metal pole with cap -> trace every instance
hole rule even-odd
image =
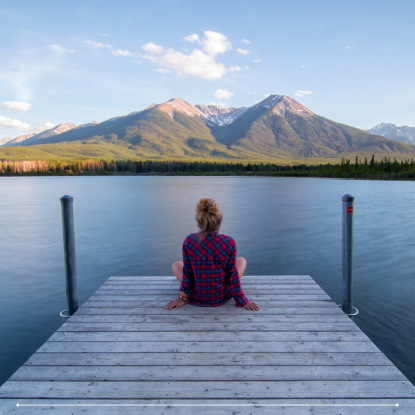
[[[354,202],[354,197],[348,194],[342,197],[343,207],[343,221],[342,244],[342,257],[343,279],[343,287],[342,308],[345,313],[349,315],[353,315],[353,300],[352,296],[353,292],[353,224]]]
[[[75,248],[74,223],[73,216],[73,197],[66,195],[61,198],[63,234],[65,264],[66,284],[66,292],[68,309],[61,312],[61,317],[67,317],[73,315],[78,308],[77,287],[76,267]]]

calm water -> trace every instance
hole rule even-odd
[[[238,253],[248,259],[247,274],[310,274],[336,302],[341,303],[341,245],[342,195],[349,193],[355,196],[355,231],[354,302],[361,312],[355,321],[411,381],[415,383],[415,300],[415,208],[415,182],[356,181],[295,178],[198,177],[66,177],[62,178],[0,178],[0,308],[0,383],[4,382],[65,321],[58,315],[66,306],[60,203],[60,197],[66,194],[74,196],[74,208],[79,300],[81,305],[110,275],[169,275],[172,261],[180,258],[182,241],[187,234],[195,230],[194,207],[198,197],[213,197],[220,203],[224,216],[222,232],[232,235],[237,241]]]

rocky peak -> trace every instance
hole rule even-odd
[[[2,139],[0,139],[0,146],[1,146],[7,143],[12,140],[14,139],[10,137],[6,137]]]
[[[76,127],[78,127],[74,124],[69,122],[65,123],[62,123],[52,128],[37,134],[37,139],[45,138],[60,134],[64,132],[68,131]]]
[[[276,100],[272,108],[272,112],[281,116],[285,117],[287,111],[293,114],[304,116],[311,116],[315,114],[299,102],[288,96],[284,95],[285,96],[280,96],[280,99]]]
[[[158,105],[152,104],[149,108],[157,108],[162,111],[166,113],[174,119],[174,112],[180,112],[192,116],[196,116],[194,115],[200,116],[201,114],[199,110],[181,98],[174,98],[164,103]]]
[[[17,143],[19,143],[31,138],[32,137],[36,135],[36,133],[32,133],[30,134],[22,135],[15,138],[11,140],[10,140],[6,143],[3,144],[5,145],[11,145]]]

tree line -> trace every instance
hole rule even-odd
[[[370,160],[356,157],[354,161],[347,159],[342,159],[340,163],[330,164],[308,165],[303,164],[290,166],[267,163],[217,162],[207,161],[189,161],[119,160],[115,161],[97,160],[69,161],[14,161],[0,160],[0,176],[48,175],[105,175],[150,174],[183,175],[248,175],[313,177],[371,179],[398,179],[411,180],[415,179],[415,160],[396,161],[385,157],[377,161],[374,154]]]

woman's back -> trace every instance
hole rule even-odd
[[[221,305],[232,297],[234,297],[237,304],[243,306],[247,301],[240,287],[239,277],[235,262],[236,256],[236,243],[231,237],[215,232],[204,235],[200,233],[194,233],[187,236],[183,244],[183,275],[181,291],[186,292],[192,292],[188,302],[195,305],[214,306]]]

